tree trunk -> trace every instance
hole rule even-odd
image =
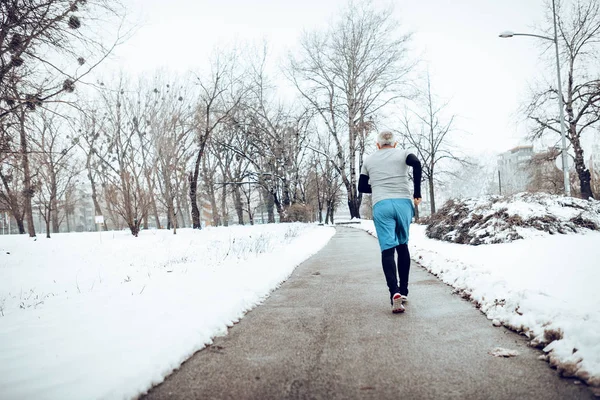
[[[243,210],[243,206],[241,198],[240,187],[236,184],[233,185],[232,194],[234,202],[234,205],[238,219],[238,224],[240,225],[244,225]]]
[[[198,170],[197,166],[195,172],[189,174],[190,191],[189,191],[191,207],[192,225],[193,229],[201,229],[200,217],[200,213],[197,202],[197,184]],[[199,162],[200,157],[196,158]]]
[[[347,184],[348,196],[348,204],[351,218],[360,218],[360,214],[358,200],[357,192],[356,169],[356,130],[354,121],[356,113],[352,108],[348,122],[349,132],[349,151],[350,175],[349,184]]]
[[[71,230],[70,225],[70,217],[69,219],[70,213],[68,212],[66,212],[65,219],[66,219],[67,231],[68,232],[72,231]]]
[[[170,230],[173,224],[172,219],[171,205],[167,205],[167,230]]]
[[[49,205],[50,207],[48,211],[48,217],[52,222],[52,233],[59,233],[58,205],[57,198],[57,188],[56,175],[53,169],[50,173],[51,184],[50,193],[50,198]],[[51,163],[50,168],[54,169],[54,167]]]
[[[433,168],[432,170],[432,174],[428,177],[428,181],[430,200],[430,207],[431,215],[433,215],[436,211],[435,198],[434,187],[433,172]]]
[[[591,175],[589,170],[585,166],[585,162],[583,152],[579,138],[576,134],[572,133],[570,140],[572,145],[575,153],[575,166],[580,183],[581,195],[582,198],[588,200],[591,198],[594,198],[591,185]],[[571,129],[575,129],[573,126]]]
[[[52,232],[55,233],[59,233],[60,229],[60,225],[58,215],[58,205],[56,197],[56,195],[53,195],[54,198],[52,199],[50,209],[52,225]]]
[[[246,195],[247,207],[247,212],[249,220],[250,225],[254,225],[254,214],[251,207],[251,199],[250,190],[247,196]]]
[[[194,166],[194,171],[189,174],[190,193],[190,199],[192,211],[192,221],[193,229],[201,229],[200,212],[197,201],[197,189],[200,166],[201,160],[202,162],[203,149],[201,148],[198,153]]]
[[[274,204],[273,197],[269,191],[267,189],[263,188],[263,194],[264,204],[267,212],[267,216],[268,220],[267,223],[275,223],[274,210]]]
[[[16,223],[17,223],[19,234],[25,234],[25,232],[24,221],[22,217],[18,218],[15,218]]]
[[[288,222],[288,221],[285,208],[283,208],[281,203],[278,198],[276,193],[271,193],[271,196],[273,200],[273,203],[276,209],[279,216],[279,221],[282,222]]]
[[[321,192],[321,188],[319,184],[319,178],[320,177],[315,174],[316,195],[317,200],[318,218],[320,224],[324,223],[323,222],[323,201]]]
[[[227,197],[227,186],[223,184],[222,188],[221,201],[221,206],[222,218],[221,216],[223,226],[228,226],[229,221],[228,217],[228,213],[226,201]]]
[[[20,209],[19,200],[16,194],[11,191],[7,180],[5,176],[0,172],[0,179],[1,179],[7,195],[10,205],[9,210],[12,216],[15,220],[18,226],[19,234],[24,234],[25,232],[23,220],[23,214]]]
[[[175,205],[174,198],[172,198],[171,201],[171,205],[170,210],[171,208],[171,212],[170,216],[173,224],[173,234],[175,235],[177,232],[177,218],[175,210]]]
[[[51,210],[52,209],[48,208],[45,213],[45,218],[46,234],[46,238],[51,238],[50,233],[50,226],[51,214]]]
[[[333,225],[334,223],[334,200],[328,200],[327,203],[327,212],[325,220],[325,223],[329,223]]]
[[[25,112],[23,109],[20,114],[20,147],[22,159],[22,165],[24,177],[23,184],[24,182],[24,210],[29,236],[34,237],[36,236],[32,211],[32,199],[34,194],[34,190],[31,184],[31,176],[27,143],[27,137],[25,127]]]

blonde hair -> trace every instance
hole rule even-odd
[[[395,139],[394,134],[390,131],[381,131],[377,136],[377,140],[376,138],[377,143],[381,146],[393,146],[395,143]]]

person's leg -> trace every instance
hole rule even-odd
[[[401,295],[408,296],[408,289],[410,265],[410,255],[408,247],[409,231],[411,222],[414,215],[414,208],[410,199],[402,199],[395,202],[396,228],[396,234],[398,238],[399,244],[396,248],[396,251],[398,255],[397,265],[399,280],[399,290]]]
[[[392,298],[395,293],[401,293],[398,286],[398,281],[396,271],[395,252],[395,248],[392,248],[382,251],[381,256],[383,270],[390,295],[390,301],[392,301]]]
[[[390,200],[384,200],[375,204],[373,208],[373,218],[381,251],[381,258],[383,270],[390,295],[390,302],[394,294],[399,292],[395,259],[395,247],[399,244],[396,232],[395,208]]]
[[[399,244],[396,248],[398,255],[398,263],[399,287],[399,291],[401,295],[407,296],[409,291],[408,288],[410,265],[410,255],[408,247],[408,244]]]

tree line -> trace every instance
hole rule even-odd
[[[435,97],[430,77],[416,78],[421,67],[409,50],[411,35],[403,31],[389,8],[379,9],[369,1],[350,2],[325,30],[304,33],[296,52],[283,63],[282,73],[298,95],[293,99],[283,98],[276,79],[270,73],[268,48],[217,50],[204,70],[180,75],[161,73],[135,78],[122,73],[108,80],[85,80],[124,38],[118,31],[111,43],[97,36],[93,22],[109,20],[118,28],[124,12],[118,2],[74,0],[10,0],[1,2],[0,58],[0,210],[10,212],[20,232],[35,236],[34,211],[44,220],[47,237],[65,224],[70,231],[74,212],[83,197],[91,199],[94,215],[105,215],[104,228],[129,229],[133,235],[150,226],[173,229],[189,226],[199,229],[208,217],[211,225],[254,223],[260,214],[261,220],[333,222],[334,212],[343,197],[351,217],[361,217],[362,196],[357,190],[357,174],[364,158],[372,150],[373,135],[390,121],[390,115],[400,115],[396,129],[402,145],[413,148],[422,161],[432,214],[436,208],[436,189],[455,166],[473,166],[453,145],[454,117],[443,113],[447,104]],[[575,150],[582,197],[592,197],[578,138],[583,130],[598,128],[596,79],[578,85],[570,76],[566,101],[570,141]],[[573,61],[588,54],[583,46],[592,46],[600,33],[593,23],[600,23],[594,1],[581,0],[576,3],[594,17],[573,25],[561,20],[565,60],[573,49],[571,72],[580,71]],[[529,109],[531,118],[539,124],[537,136],[556,129],[550,114],[538,114],[558,91],[550,90]],[[577,46],[566,39],[570,31],[583,24],[589,28]]]

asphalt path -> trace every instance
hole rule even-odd
[[[320,252],[296,268],[292,276],[262,304],[251,311],[223,337],[216,338],[213,344],[195,354],[161,384],[151,390],[144,399],[473,399],[595,399],[589,388],[575,380],[560,378],[555,370],[539,358],[541,352],[528,346],[525,338],[502,327],[497,328],[469,302],[452,293],[452,289],[416,264],[412,263],[409,299],[404,314],[392,314],[376,239],[358,229],[338,226],[336,234]],[[496,347],[519,351],[519,356],[508,358],[494,357],[488,353]]]

